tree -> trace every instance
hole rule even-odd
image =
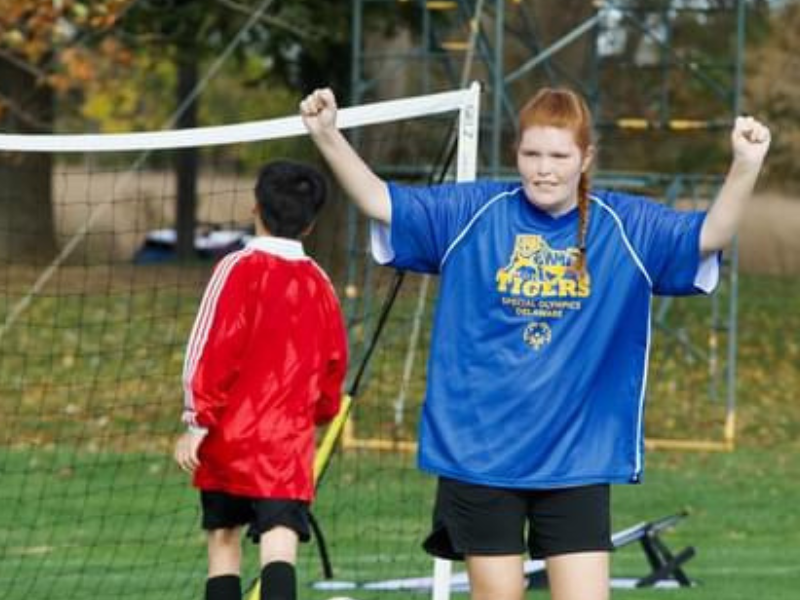
[[[129,64],[133,55],[164,53],[174,63],[176,108],[195,86],[200,66],[220,55],[259,6],[268,8],[235,51],[234,70],[258,55],[264,68],[250,81],[254,85],[279,82],[297,90],[298,95],[316,84],[346,80],[346,70],[333,68],[341,59],[348,35],[348,4],[313,0],[277,1],[251,0],[137,0],[113,0],[42,2],[35,0],[0,0],[0,126],[5,133],[52,133],[59,98],[80,98],[87,88],[98,89],[97,73],[108,72],[110,64]],[[4,225],[0,240],[0,258],[49,260],[55,250],[50,182],[51,158],[44,154],[0,158],[0,172],[5,189],[0,206],[0,220]],[[182,199],[179,217],[184,246],[193,244],[195,158],[189,152],[182,154],[179,187]],[[193,126],[196,122],[197,103],[189,104],[177,126]]]
[[[112,29],[118,17],[124,11],[129,0],[99,0],[89,3],[66,0],[62,2],[38,2],[34,0],[1,0],[0,5],[0,127],[4,132],[21,133],[48,133],[53,131],[56,95],[79,88],[93,76],[93,63],[99,60],[111,60],[124,55],[118,45],[101,43],[104,35]],[[10,155],[0,155],[0,179],[3,183],[3,192],[0,196],[0,260],[14,259],[25,262],[50,259],[56,248],[53,223],[50,175],[52,167],[52,157],[46,154]]]
[[[778,188],[796,188],[800,182],[800,168],[796,158],[800,150],[800,80],[796,75],[800,68],[800,56],[797,45],[797,33],[800,29],[800,2],[794,0],[772,14],[769,24],[769,30],[747,61],[746,109],[769,124],[773,133],[773,140],[769,157],[765,165],[767,182]]]
[[[333,24],[337,22],[346,27],[347,21],[343,18],[348,8],[342,4],[308,0],[301,2],[218,0],[211,4],[194,0],[146,0],[139,3],[125,23],[126,30],[145,42],[151,50],[155,48],[167,53],[174,60],[176,75],[175,106],[180,108],[175,125],[180,129],[197,126],[198,102],[197,86],[200,65],[220,55],[244,29],[246,23],[264,7],[268,8],[247,32],[247,43],[234,47],[233,55],[240,68],[253,55],[269,57],[257,79],[263,82],[276,78],[289,85],[304,88],[309,80],[314,80],[331,56],[337,56],[332,47],[346,39],[346,30],[318,28],[314,23]],[[185,149],[176,153],[175,169],[177,188],[176,216],[177,250],[179,259],[188,259],[194,255],[194,239],[196,227],[196,180],[199,168],[197,149]],[[319,19],[323,13],[339,19]]]

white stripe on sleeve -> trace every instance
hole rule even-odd
[[[198,427],[195,418],[195,404],[192,389],[192,383],[199,361],[202,356],[214,318],[221,293],[234,266],[243,258],[252,253],[252,250],[242,250],[230,254],[224,258],[215,270],[203,296],[188,342],[184,362],[183,373],[184,403],[183,422],[189,426]]]

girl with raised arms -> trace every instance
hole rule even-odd
[[[336,127],[337,105],[332,91],[321,88],[303,99],[299,110],[310,135],[344,190],[373,224],[372,247],[376,261],[401,269],[441,275],[419,434],[419,467],[439,477],[432,530],[423,547],[434,556],[466,561],[472,600],[519,600],[524,597],[523,555],[545,559],[553,600],[603,600],[609,598],[610,484],[639,483],[643,466],[643,419],[652,296],[710,293],[718,281],[719,253],[734,237],[770,143],[770,130],[751,117],[737,117],[731,134],[733,159],[720,193],[707,213],[677,211],[641,197],[591,188],[589,172],[595,154],[590,113],[582,97],[567,89],[541,89],[520,111],[516,157],[518,182],[485,181],[417,187],[384,182],[365,164]]]

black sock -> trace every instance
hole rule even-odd
[[[261,593],[260,600],[296,600],[296,578],[294,565],[287,562],[277,561],[266,564],[261,572]]]
[[[206,582],[206,591],[205,600],[241,600],[242,596],[240,575],[222,575],[208,578]]]

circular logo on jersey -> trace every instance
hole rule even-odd
[[[533,348],[533,349],[538,350],[550,342],[552,336],[550,327],[546,323],[538,322],[531,322],[525,329],[523,336],[524,342]]]

